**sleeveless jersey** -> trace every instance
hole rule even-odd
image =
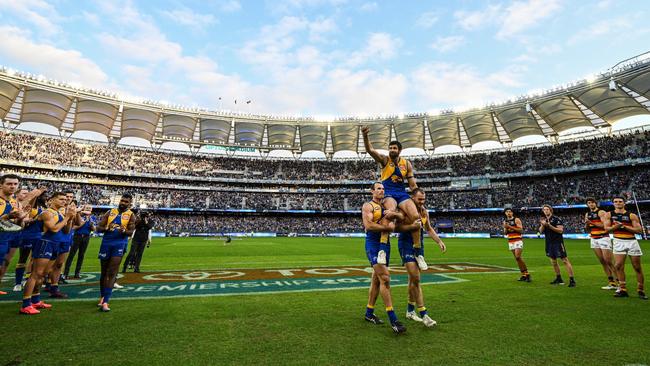
[[[43,232],[43,223],[41,215],[44,211],[40,206],[39,208],[33,208],[30,212],[29,217],[34,220],[27,225],[24,229],[22,233],[22,239],[41,239]]]
[[[0,198],[0,217],[8,214],[15,208],[17,208],[17,201],[13,197],[8,200],[3,199],[5,198]],[[4,232],[0,232],[0,242],[7,242],[12,240],[17,235],[21,232],[6,232],[2,231]]]
[[[66,238],[66,234],[64,233],[63,228],[57,232],[53,232],[48,230],[45,228],[42,236],[43,240],[55,242],[65,242]],[[57,224],[64,220],[64,216],[58,211],[48,207],[47,211],[54,215],[56,215],[57,219]]]
[[[506,230],[506,234],[508,241],[508,243],[514,243],[514,242],[522,240],[522,233],[516,231],[514,230],[508,229]],[[514,217],[511,219],[507,219],[505,220],[507,225],[514,227],[516,227],[516,218]]]
[[[129,236],[118,231],[119,227],[126,229],[133,215],[133,213],[130,209],[120,213],[117,208],[113,208],[109,213],[107,224],[107,229],[104,234],[102,241],[103,244],[117,245],[119,244],[126,245],[128,242]]]
[[[384,186],[385,192],[389,193],[394,192],[406,192],[405,185],[407,183],[406,178],[408,171],[408,164],[406,159],[399,157],[399,158],[396,166],[390,158],[388,162],[383,168],[382,167],[380,180]]]
[[[605,229],[599,227],[591,226],[589,230],[590,237],[594,239],[599,239],[604,237],[608,235]],[[597,213],[601,210],[599,209],[595,210],[597,211],[592,211],[590,210],[587,214],[587,219],[595,223],[602,224],[602,221]]]
[[[611,212],[611,218],[612,226],[614,221],[618,221],[624,225],[622,226],[631,228],[633,226],[631,219],[631,212],[626,211],[622,213]],[[613,230],[613,235],[615,239],[631,240],[635,239],[635,234],[629,231],[622,229]]]
[[[379,224],[384,215],[384,211],[381,205],[374,202],[373,200],[369,202],[373,209],[373,217],[372,222]],[[377,231],[370,231],[366,230],[366,241],[379,242],[381,237],[381,232]]]

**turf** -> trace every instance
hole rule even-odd
[[[524,257],[532,271],[533,283],[516,282],[517,273],[467,274],[453,275],[469,281],[440,285],[425,285],[424,290],[428,307],[440,326],[432,330],[406,321],[407,334],[394,336],[387,325],[373,326],[361,320],[368,295],[365,289],[338,291],[137,300],[121,300],[118,293],[111,303],[113,311],[106,314],[97,312],[94,301],[58,301],[53,309],[32,317],[18,316],[18,302],[0,302],[0,311],[4,332],[0,340],[0,364],[49,365],[139,365],[166,364],[203,365],[213,364],[316,365],[404,364],[415,365],[556,365],[571,364],[602,365],[649,364],[650,302],[636,298],[614,299],[611,292],[599,289],[605,283],[602,270],[586,241],[567,241],[567,250],[576,270],[577,288],[548,285],[554,277],[540,240],[527,240]],[[362,239],[309,238],[246,238],[224,247],[223,242],[196,238],[158,238],[145,253],[142,271],[231,268],[312,267],[366,264]],[[449,251],[442,256],[428,241],[427,258],[430,263],[467,262],[516,267],[502,239],[447,239]],[[84,267],[84,271],[98,271],[98,241],[92,240]],[[393,287],[398,316],[404,318],[406,287]],[[636,282],[628,262],[628,281],[633,290]],[[392,256],[394,263],[399,256],[394,247]],[[642,242],[643,250],[650,250],[648,243]]]

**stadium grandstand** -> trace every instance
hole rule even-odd
[[[43,184],[55,189],[74,189],[79,199],[101,211],[115,204],[124,190],[134,193],[136,206],[157,212],[159,230],[163,235],[242,233],[258,232],[278,234],[334,235],[363,232],[358,215],[369,184],[377,177],[378,167],[365,153],[359,127],[370,125],[373,146],[387,146],[389,141],[398,139],[406,149],[420,149],[425,153],[411,158],[421,187],[432,193],[428,204],[441,232],[499,234],[499,215],[504,207],[514,207],[533,228],[541,204],[554,204],[572,234],[584,231],[580,215],[586,197],[595,196],[606,205],[611,195],[622,195],[638,204],[644,218],[650,206],[650,127],[640,127],[612,132],[612,124],[626,117],[650,114],[650,62],[646,53],[618,64],[598,76],[555,89],[472,110],[361,119],[343,118],[329,121],[229,113],[165,105],[153,102],[127,100],[115,94],[80,88],[4,68],[0,70],[0,117],[2,121],[0,162],[3,173],[18,173],[31,188]],[[25,132],[16,127],[25,122],[36,122],[57,128],[58,136]],[[530,135],[545,136],[545,143],[514,147],[512,141]],[[107,142],[80,140],[72,136],[82,130],[105,135]],[[125,136],[147,140],[151,147],[132,147],[118,143]],[[472,151],[472,146],[485,141],[499,141],[501,148],[485,151]],[[164,149],[167,141],[188,144],[189,153]],[[451,145],[460,146],[461,152],[441,155],[436,149]],[[300,158],[307,151],[321,151],[327,159]],[[294,158],[278,158],[269,153],[275,150],[289,150]],[[335,154],[342,151],[354,152],[355,158],[337,159]],[[586,126],[590,131],[566,135],[562,132]],[[211,146],[222,154],[209,153]]]

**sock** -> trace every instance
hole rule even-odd
[[[574,277],[570,277],[570,282],[575,282],[575,281]]]
[[[637,292],[644,292],[644,286],[640,284],[637,287]]]
[[[626,283],[624,282],[620,282],[619,286],[621,291],[623,291],[627,292]]]
[[[54,285],[53,283],[50,287],[50,292],[54,293],[58,293],[59,292],[59,288],[58,284]]]
[[[613,284],[614,280],[613,276],[608,276],[608,280],[611,284],[612,282]]]
[[[24,308],[32,305],[31,298],[32,297],[26,297],[28,298],[23,298],[22,303],[22,308]]]
[[[528,273],[527,269],[525,269],[521,271],[522,275],[525,276],[529,276],[529,271]]]
[[[425,306],[421,306],[423,307],[418,307],[418,309],[417,309],[421,317],[423,317],[428,314]]]
[[[374,306],[369,304],[368,303],[366,310],[366,317],[371,317],[374,313]]]
[[[559,275],[556,275],[556,280],[562,281],[562,279],[561,275],[557,274]]]
[[[393,307],[386,307],[386,311],[391,323],[391,324],[398,320],[396,315],[393,309]]]
[[[415,303],[409,301],[407,305],[407,312],[414,312],[415,310]]]
[[[15,285],[21,284],[25,272],[25,268],[23,264],[22,267],[19,263],[16,267],[15,272]]]
[[[104,288],[104,292],[103,301],[102,303],[108,303],[112,294],[112,288]]]
[[[40,293],[36,293],[38,294],[33,294],[31,298],[31,303],[34,304],[39,303],[41,301],[40,298]]]
[[[105,295],[105,289],[104,287],[100,287],[100,296],[103,298]]]

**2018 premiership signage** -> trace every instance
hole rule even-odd
[[[233,295],[337,290],[367,288],[373,268],[361,266],[340,266],[338,267],[325,267],[262,269],[229,269],[182,271],[165,271],[142,273],[129,273],[121,276],[118,281],[124,288],[114,290],[116,300],[126,298],[132,299],[156,297],[218,296]],[[430,265],[429,270],[422,273],[421,284],[440,284],[460,282],[467,280],[449,276],[453,274],[511,272],[516,270],[508,268],[472,263],[447,263]],[[70,300],[83,300],[99,298],[98,273],[84,274],[82,280],[72,281],[62,289],[68,294]],[[391,286],[407,286],[407,276],[403,267],[391,267]],[[2,297],[0,301],[18,301],[20,293]]]

